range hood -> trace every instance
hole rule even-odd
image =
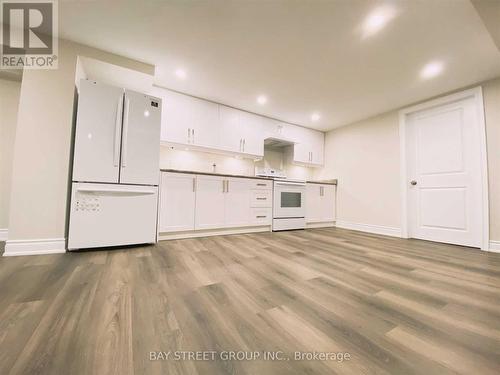
[[[266,148],[279,149],[290,146],[293,146],[295,143],[291,141],[283,139],[273,138],[266,138],[264,141],[264,145]]]

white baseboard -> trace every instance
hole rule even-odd
[[[331,221],[327,222],[314,222],[306,223],[306,229],[321,228],[329,227],[333,227],[335,226],[335,222],[334,221]]]
[[[210,230],[196,230],[192,231],[172,232],[171,233],[165,232],[158,234],[158,241],[168,240],[181,239],[202,237],[222,235],[240,234],[262,232],[267,232],[271,231],[271,225],[266,225],[264,226],[249,227],[229,228],[221,228]]]
[[[0,229],[0,242],[2,242],[7,241],[8,237],[8,229]]]
[[[377,234],[395,237],[401,237],[401,229],[396,227],[383,226],[377,225],[357,223],[350,222],[338,220],[336,222],[336,227],[346,229],[359,231]]]
[[[500,253],[500,241],[492,240],[490,240],[489,243],[489,251],[492,252]]]
[[[62,253],[66,252],[65,245],[65,238],[59,238],[57,239],[45,239],[23,240],[7,240],[3,256],[37,255],[46,254],[51,254]]]

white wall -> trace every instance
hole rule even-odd
[[[9,211],[9,206],[12,166],[14,141],[20,90],[20,82],[0,79],[0,240],[5,239],[5,235],[8,227]]]
[[[162,146],[160,152],[160,168],[165,169],[172,169],[203,172],[212,172],[224,174],[233,174],[250,176],[254,176],[255,172],[255,167],[269,167],[277,169],[284,169],[289,178],[306,179],[311,179],[313,172],[311,168],[297,166],[284,162],[283,153],[275,151],[265,150],[263,160],[254,162],[253,160],[191,150],[171,149],[170,147]]]
[[[55,70],[28,70],[24,72],[21,87],[14,153],[9,218],[9,240],[4,251],[7,255],[15,251],[31,251],[43,242],[42,248],[50,250],[63,250],[66,225],[66,214],[69,185],[70,151],[73,120],[76,63],[78,55],[88,56],[150,74],[154,74],[154,67],[102,51],[64,40],[59,41],[59,68]],[[35,244],[27,241],[36,240]]]
[[[337,197],[337,221],[342,222],[401,228],[400,212],[399,165],[400,161],[399,148],[399,128],[398,109],[387,113],[327,132],[325,144],[325,166],[315,174],[315,178],[338,178]],[[500,241],[500,77],[482,84],[485,107],[488,155],[490,223],[490,241]]]
[[[325,166],[315,174],[316,178],[321,179],[338,178],[337,192],[337,221],[341,222],[384,226],[394,228],[400,227],[399,159],[399,146],[398,115],[396,111],[327,132],[325,142]]]
[[[485,115],[487,139],[488,157],[489,191],[490,223],[490,241],[500,241],[500,78],[486,82],[483,86],[483,95],[485,107]]]

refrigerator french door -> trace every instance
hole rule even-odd
[[[75,136],[68,246],[69,250],[94,247],[149,243],[156,242],[156,225],[159,167],[159,157],[161,118],[161,100],[145,94],[106,85],[83,79],[80,85]]]

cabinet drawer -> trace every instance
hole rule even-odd
[[[267,191],[263,190],[252,190],[251,195],[251,202],[250,206],[253,207],[272,207],[272,191],[270,190]]]
[[[271,225],[272,223],[272,209],[270,208],[252,208],[251,211],[250,222],[254,225]]]
[[[272,182],[270,179],[269,181],[263,180],[252,180],[252,185],[251,183],[252,189],[265,190],[272,190]]]

